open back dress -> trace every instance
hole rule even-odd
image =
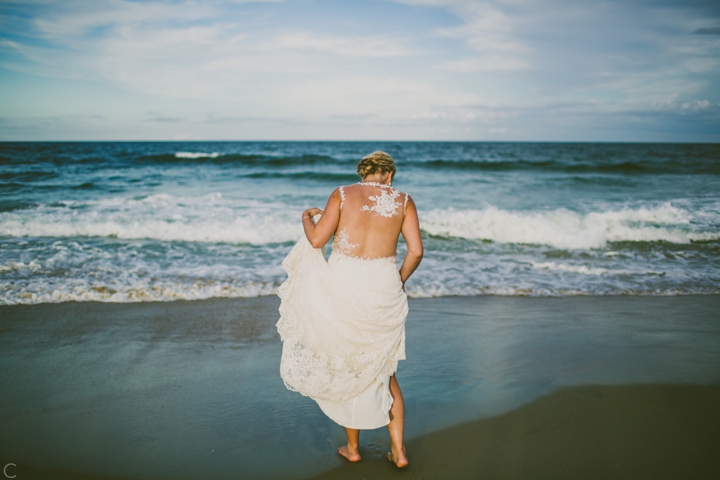
[[[405,322],[408,310],[407,301],[398,270],[395,252],[409,196],[385,184],[362,183],[338,188],[341,199],[339,220],[330,257],[326,262],[322,250],[313,248],[304,235],[282,263],[289,277],[277,291],[281,299],[280,319],[277,325],[283,344],[280,372],[288,389],[313,398],[328,417],[342,426],[358,429],[374,429],[388,424],[392,398],[389,387],[390,376],[396,371],[399,360],[405,359]]]

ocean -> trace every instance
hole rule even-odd
[[[362,155],[381,149],[393,155],[399,169],[393,186],[411,194],[418,207],[426,253],[421,265],[406,286],[409,297],[468,296],[676,295],[720,294],[720,144],[507,143],[463,142],[150,142],[10,143],[0,143],[0,305],[77,301],[136,302],[273,295],[285,277],[280,263],[302,234],[300,212],[312,206],[323,208],[332,189],[359,181],[354,169]],[[401,241],[398,252],[401,259],[405,248]]]

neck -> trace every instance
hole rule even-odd
[[[375,173],[362,178],[362,183],[376,183],[380,184],[389,185],[391,182],[390,176],[386,172],[386,174]]]

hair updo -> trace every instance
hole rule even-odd
[[[381,173],[381,174],[390,172],[395,173],[396,169],[395,163],[390,155],[382,151],[375,151],[363,157],[358,164],[357,171],[361,178],[365,178],[369,175],[376,173]]]

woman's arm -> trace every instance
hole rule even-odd
[[[422,260],[423,254],[423,248],[418,216],[416,207],[411,197],[409,197],[406,212],[401,231],[407,246],[407,253],[400,269],[400,274],[403,285],[416,269]]]
[[[318,208],[313,208],[305,210],[302,215],[302,223],[306,237],[310,243],[315,248],[320,248],[325,245],[336,230],[339,221],[340,211],[340,195],[337,188],[330,196],[324,211]],[[315,225],[310,217],[318,214],[322,214],[320,221]]]

